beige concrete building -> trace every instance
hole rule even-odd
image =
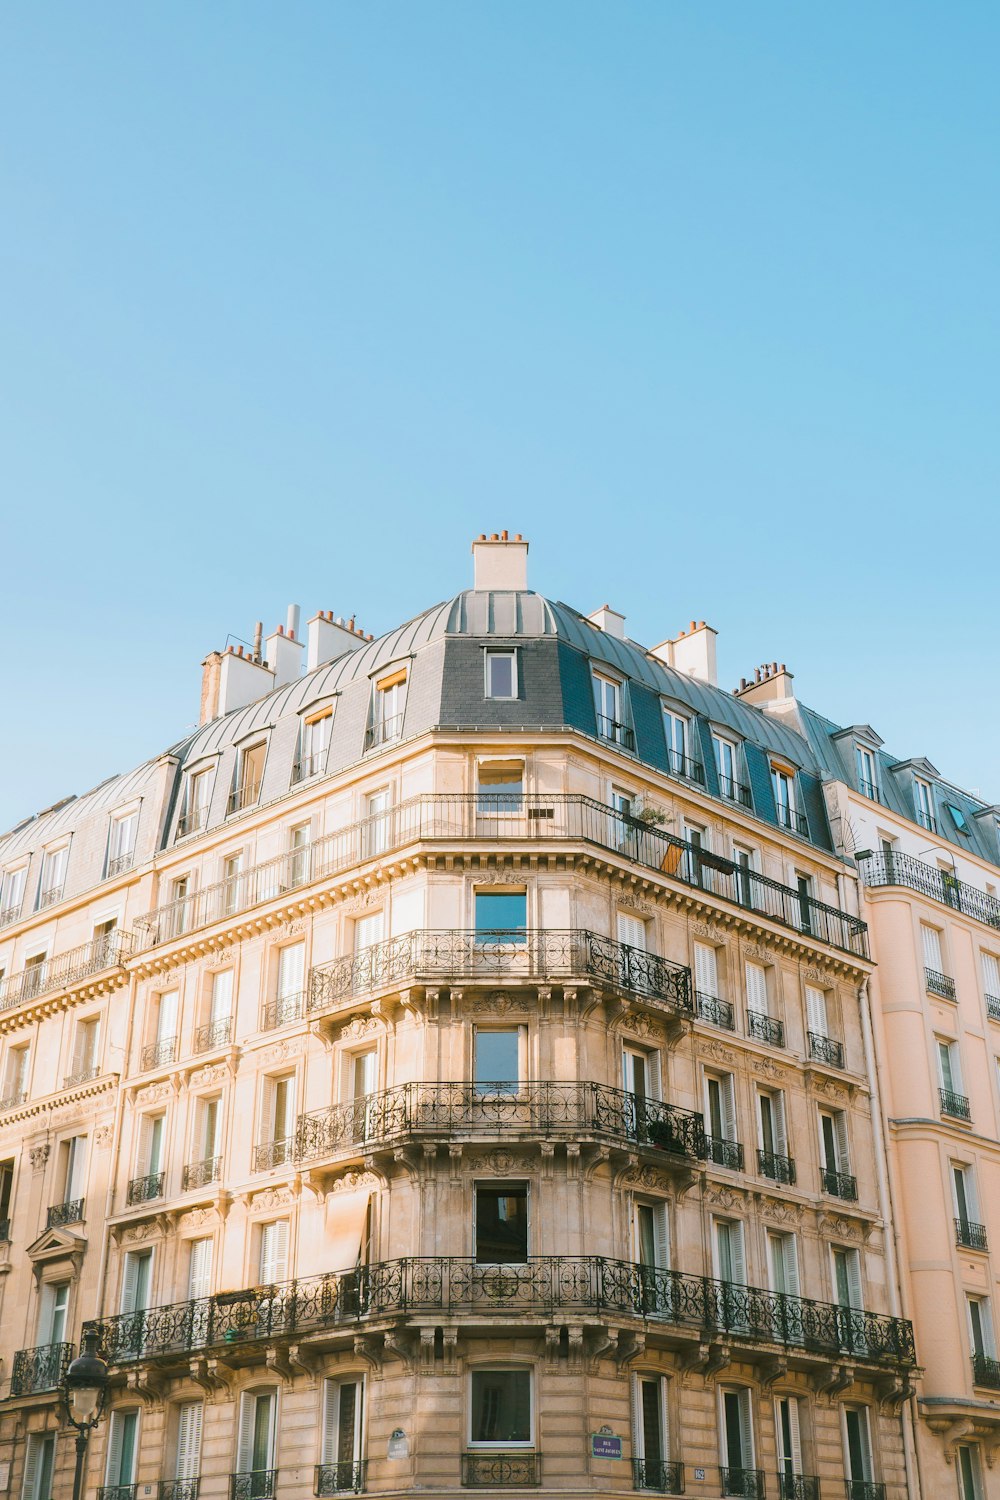
[[[467,1489],[899,1500],[914,1490],[912,1330],[901,1314],[867,989],[873,968],[852,865],[837,853],[821,785],[824,769],[805,734],[714,683],[714,632],[697,625],[648,652],[627,638],[623,617],[606,606],[588,618],[527,590],[527,544],[501,536],[474,544],[475,586],[378,640],[320,613],[299,645],[294,616],[255,653],[211,655],[204,665],[201,728],[154,762],[28,822],[0,841],[2,1269],[0,1495],[59,1500],[71,1493],[72,1442],[60,1422],[56,1387],[85,1322],[96,1321],[113,1378],[111,1407],[91,1443],[87,1492],[108,1500],[283,1500],[356,1491],[456,1495]]]

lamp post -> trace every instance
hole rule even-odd
[[[85,1460],[90,1433],[102,1416],[108,1392],[109,1376],[107,1363],[97,1354],[97,1329],[89,1328],[83,1331],[83,1350],[70,1364],[63,1378],[62,1394],[68,1420],[77,1431],[73,1500],[83,1500],[83,1484]]]

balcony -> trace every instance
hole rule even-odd
[[[820,1489],[818,1477],[813,1476],[780,1474],[777,1476],[779,1500],[820,1500]]]
[[[141,1070],[145,1071],[170,1065],[176,1060],[178,1047],[178,1040],[176,1036],[161,1038],[143,1048],[141,1055]]]
[[[864,852],[857,855],[860,876],[867,887],[899,886],[913,890],[996,929],[1000,929],[1000,900],[959,879],[951,872],[929,865],[910,855],[890,851],[881,853]]]
[[[795,1161],[787,1156],[758,1148],[757,1155],[758,1174],[783,1185],[794,1185],[796,1178]]]
[[[974,1384],[996,1390],[1000,1390],[1000,1360],[982,1353],[972,1353],[972,1363]]]
[[[930,968],[925,968],[925,985],[928,992],[943,998],[953,1001],[957,999],[955,982],[952,977]]]
[[[129,851],[109,860],[105,878],[109,880],[128,872],[132,867],[134,859],[134,851]]]
[[[26,1092],[20,1091],[16,1091],[5,1095],[0,1099],[0,1114],[16,1108],[24,1104],[28,1097]]]
[[[229,1490],[230,1500],[275,1500],[278,1472],[274,1469],[234,1472],[230,1476],[230,1486]]]
[[[988,1238],[985,1226],[960,1218],[955,1218],[956,1243],[959,1247],[982,1251],[988,1251]]]
[[[970,1098],[946,1088],[942,1087],[938,1089],[941,1113],[955,1119],[971,1122]]]
[[[196,1029],[194,1041],[194,1054],[200,1054],[229,1044],[232,1032],[232,1016],[226,1016],[204,1024]]]
[[[101,1072],[98,1064],[91,1063],[64,1077],[62,1086],[64,1090],[79,1087],[97,1078]]]
[[[715,1332],[752,1345],[773,1344],[803,1349],[824,1359],[850,1353],[856,1362],[910,1368],[915,1361],[911,1323],[891,1316],[604,1257],[552,1255],[510,1264],[481,1264],[470,1258],[424,1257],[367,1264],[349,1272],[322,1275],[113,1316],[97,1323],[101,1356],[113,1363],[162,1356],[184,1362],[191,1350],[270,1343],[276,1338],[343,1326],[347,1334],[358,1320],[424,1313],[485,1317],[510,1325],[509,1313],[523,1311],[570,1319],[584,1315],[636,1317],[686,1329],[699,1336]]]
[[[541,1480],[541,1454],[536,1452],[505,1452],[486,1451],[482,1452],[466,1452],[461,1455],[461,1483],[463,1487],[490,1488],[525,1487],[539,1487]]]
[[[0,1010],[6,1010],[51,991],[67,988],[75,983],[109,969],[121,967],[131,951],[132,935],[117,929],[86,944],[26,968],[0,982]]]
[[[261,780],[247,782],[232,789],[227,799],[227,816],[256,805],[259,799],[262,784]]]
[[[17,921],[20,915],[23,902],[23,898],[15,903],[8,906],[0,910],[0,930],[12,924]]]
[[[490,799],[490,810],[485,813],[480,795],[427,795],[369,817],[300,849],[293,850],[149,912],[135,922],[136,941],[142,949],[166,942],[379,856],[422,842],[486,841],[535,846],[541,843],[587,843],[679,882],[702,889],[712,897],[858,956],[867,957],[867,926],[862,920],[713,854],[591,798],[572,794]]]
[[[178,819],[175,838],[180,839],[207,826],[209,806],[205,804],[186,809]]]
[[[459,980],[489,983],[514,981],[589,980],[592,984],[646,999],[684,1017],[693,1012],[690,970],[683,965],[587,930],[514,929],[507,931],[443,930],[415,930],[312,969],[307,1010],[312,1015],[374,992],[414,982]]]
[[[635,737],[633,729],[625,723],[604,715],[597,714],[597,733],[599,738],[625,750],[631,754],[635,754]]]
[[[82,1222],[84,1217],[84,1198],[78,1198],[49,1206],[47,1213],[47,1228],[70,1225]]]
[[[160,1198],[163,1194],[165,1179],[165,1171],[160,1171],[131,1180],[128,1184],[126,1199],[128,1207],[134,1206]]]
[[[809,837],[809,832],[807,817],[796,809],[779,802],[775,807],[777,822],[779,826],[800,836]]]
[[[996,1021],[1000,1021],[1000,997],[993,996],[987,993],[985,997],[986,1008],[989,1019]]]
[[[633,1458],[632,1463],[633,1487],[637,1490],[649,1490],[670,1495],[679,1495],[684,1493],[684,1465],[680,1462],[637,1458]]]
[[[222,1156],[214,1156],[190,1163],[184,1166],[182,1173],[181,1186],[183,1192],[201,1188],[219,1180],[222,1172]]]
[[[515,1083],[462,1084],[445,1082],[410,1083],[300,1115],[296,1127],[294,1162],[301,1164],[336,1155],[346,1150],[390,1148],[412,1139],[470,1136],[575,1137],[586,1135],[630,1150],[644,1148],[665,1153],[683,1162],[704,1159],[706,1148],[702,1116],[674,1105],[591,1082],[571,1083],[526,1080]]]
[[[724,799],[752,810],[752,796],[750,787],[718,772],[718,778],[720,793]]]
[[[779,1048],[784,1047],[784,1031],[782,1022],[763,1013],[747,1009],[747,1032],[748,1036]]]
[[[809,1030],[807,1034],[810,1059],[838,1069],[844,1068],[844,1051],[842,1043],[826,1036]]]
[[[866,1480],[845,1479],[845,1486],[846,1500],[886,1500],[886,1485],[881,1482]]]
[[[117,1485],[108,1485],[97,1487],[97,1500],[136,1500],[138,1486],[134,1484],[121,1484]]]
[[[856,1202],[858,1197],[857,1186],[857,1180],[854,1175],[835,1169],[826,1167],[821,1170],[822,1191],[843,1201]]]
[[[744,1166],[744,1149],[741,1143],[721,1137],[706,1136],[706,1158],[716,1165],[734,1170],[742,1170]]]
[[[38,897],[37,908],[41,910],[45,909],[59,902],[63,897],[64,886],[61,882],[60,884],[46,888],[40,892]]]
[[[734,1009],[732,1005],[716,996],[699,991],[695,991],[695,1013],[698,1018],[721,1029],[733,1031],[735,1027]]]
[[[325,768],[329,753],[328,747],[318,753],[302,756],[294,762],[291,780],[293,785],[309,780],[320,774]]]
[[[177,1479],[168,1481],[160,1480],[158,1488],[158,1500],[198,1500],[200,1483],[200,1477]]]
[[[935,815],[923,809],[918,807],[916,811],[916,822],[926,830],[936,834],[938,831],[938,823]]]
[[[58,1389],[75,1352],[73,1343],[61,1342],[20,1350],[15,1353],[11,1371],[10,1396],[15,1397],[26,1396]]]
[[[367,1461],[341,1461],[317,1465],[315,1472],[314,1494],[319,1497],[329,1497],[351,1492],[360,1493],[366,1489],[366,1477]]]
[[[307,992],[296,992],[275,999],[264,1006],[261,1018],[261,1031],[272,1030],[289,1023],[301,1020],[306,1011]]]
[[[728,1497],[747,1497],[747,1500],[762,1500],[766,1493],[765,1476],[763,1471],[755,1469],[728,1467],[719,1466],[721,1495]]]
[[[875,783],[863,777],[859,777],[858,782],[858,788],[862,795],[872,801],[879,803],[883,801],[879,788]]]
[[[294,1158],[295,1137],[288,1137],[260,1143],[253,1150],[253,1171],[260,1172],[291,1164]]]
[[[365,752],[397,741],[402,737],[403,723],[403,714],[401,713],[373,722],[366,730],[364,748]]]
[[[668,752],[668,768],[672,774],[686,780],[691,781],[704,787],[705,783],[705,770],[701,763],[671,748]]]

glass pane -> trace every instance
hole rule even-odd
[[[482,1443],[528,1443],[531,1439],[530,1403],[530,1373],[526,1371],[474,1371],[472,1375],[472,1441]]]
[[[490,697],[509,698],[513,696],[513,657],[506,654],[490,653],[488,657],[490,692]]]
[[[528,1250],[527,1191],[526,1187],[479,1187],[476,1193],[476,1258],[479,1263],[519,1263],[526,1261]]]
[[[480,1085],[486,1084],[497,1091],[512,1092],[516,1090],[519,1074],[519,1035],[516,1030],[508,1031],[477,1031],[475,1039],[475,1082]]]
[[[480,892],[475,896],[475,925],[477,934],[502,933],[507,941],[524,941],[524,929],[526,925],[526,893]]]

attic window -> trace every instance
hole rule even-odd
[[[964,835],[968,835],[970,831],[969,825],[964,813],[960,808],[952,804],[945,804],[958,832]]]
[[[366,737],[366,750],[395,741],[401,737],[407,684],[407,669],[404,667],[385,675],[374,683],[370,722]]]
[[[517,668],[517,654],[514,649],[508,650],[486,650],[485,655],[485,695],[488,699],[509,700],[517,699],[518,693]]]

